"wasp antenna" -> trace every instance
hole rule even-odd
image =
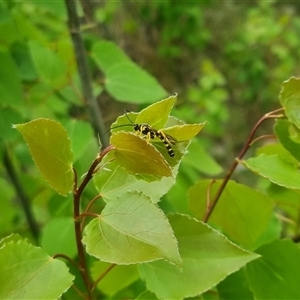
[[[126,109],[124,111],[127,118],[133,126],[134,124],[130,118],[129,119],[128,113],[130,113],[130,111]]]
[[[120,125],[112,127],[105,132],[105,134],[111,130],[116,128],[128,126],[134,126],[134,124],[122,124],[124,125]]]

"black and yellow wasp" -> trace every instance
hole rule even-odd
[[[167,150],[168,154],[172,157],[175,155],[173,150],[172,147],[177,141],[175,138],[169,135],[164,133],[162,130],[158,130],[151,127],[149,124],[145,123],[137,124],[132,122],[127,113],[130,111],[125,110],[125,114],[130,123],[131,124],[125,124],[117,126],[110,128],[112,129],[125,126],[133,126],[134,131],[138,133],[140,134],[138,135],[145,137],[148,143],[151,139],[155,139],[155,137],[159,138],[164,144],[164,145]]]

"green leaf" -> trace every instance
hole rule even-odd
[[[118,162],[115,160],[107,164],[106,164],[104,168],[97,172],[93,179],[96,187],[102,197],[106,202],[113,201],[117,198],[125,194],[126,192],[135,190],[144,192],[148,196],[152,199],[150,200],[155,203],[159,201],[162,196],[168,192],[168,191],[175,182],[176,170],[173,170],[173,177],[163,177],[159,180],[149,182],[145,180],[139,180],[135,177],[127,172],[124,168],[120,166]]]
[[[81,158],[81,157],[86,149],[90,144],[90,141],[95,138],[94,137],[93,131],[90,124],[86,122],[72,119],[68,121],[65,125],[65,127],[67,131],[71,141],[71,144],[74,155],[74,162]],[[99,148],[101,148],[100,145]]]
[[[151,143],[147,143],[147,141],[132,133],[120,131],[111,135],[111,144],[115,146],[116,150],[114,151],[115,157],[118,163],[123,167],[130,173],[134,175],[138,174],[143,175],[151,175],[154,179],[159,179],[164,176],[172,176],[172,171],[170,167],[167,163],[162,155],[156,149]]]
[[[146,290],[138,296],[135,300],[159,300],[159,298],[157,298],[155,294],[147,290]]]
[[[240,245],[249,249],[255,249],[257,245],[257,241],[261,235],[266,229],[272,214],[273,208],[273,204],[270,198],[265,195],[246,186],[233,181],[229,181],[218,202],[209,220],[209,223],[213,224],[224,231],[231,239]],[[206,209],[207,204],[206,201],[207,190],[210,189],[211,198],[215,195],[222,181],[217,181],[209,188],[210,182],[208,179],[204,181],[200,181],[189,190],[189,199],[191,211],[199,220],[203,219]],[[255,204],[254,206],[253,200],[255,198]]]
[[[169,219],[179,244],[179,249],[182,259],[182,267],[179,269],[175,266],[163,261],[141,264],[139,268],[142,278],[146,283],[148,289],[156,294],[159,299],[182,299],[186,297],[192,297],[200,294],[215,286],[219,282],[231,273],[236,271],[242,267],[250,261],[259,257],[258,255],[244,250],[238,247],[232,243],[225,237],[205,224],[189,217],[180,215],[172,215]]]
[[[23,240],[19,240],[18,242],[13,241],[5,243],[3,247],[0,250],[0,276],[1,280],[0,299],[58,299],[72,284],[74,276],[69,273],[66,265],[62,261],[51,258],[43,249],[34,246]]]
[[[282,186],[289,188],[296,189],[300,189],[300,175],[298,169],[291,164],[283,160],[280,156],[276,155],[266,155],[262,154],[257,157],[248,159],[249,160],[242,161],[242,164],[254,172],[276,184]]]
[[[159,84],[155,78],[150,75],[129,59],[125,53],[113,43],[105,41],[98,42],[93,49],[93,57],[98,65],[105,75],[105,87],[110,94],[119,101],[134,103],[150,103],[158,100],[166,96],[167,93],[163,87]]]
[[[16,192],[14,187],[6,176],[3,176],[3,178],[0,178],[1,203],[1,207],[0,228],[1,236],[5,236],[5,235],[18,230],[16,224],[16,220],[22,220],[24,217],[24,211],[18,208],[20,207],[13,204],[13,200],[16,196]],[[24,226],[21,223],[20,226]]]
[[[290,137],[289,129],[292,125],[289,121],[285,120],[278,119],[274,127],[274,130],[278,139],[285,149],[289,151],[299,162],[300,160],[300,144],[293,141]]]
[[[111,297],[118,293],[118,292],[131,284],[139,278],[139,274],[136,265],[115,265],[105,276],[97,286],[99,290],[110,297]],[[100,262],[102,261],[97,261],[93,263],[91,270],[92,277],[95,281],[101,273],[102,274],[112,266],[110,263]]]
[[[189,168],[190,171],[190,169],[194,169],[199,172],[199,171],[203,173],[211,176],[215,176],[221,173],[222,172],[222,168],[211,155],[202,145],[199,139],[195,138],[191,143],[188,149],[189,149],[188,153],[184,156],[183,161],[183,165]]]
[[[274,144],[266,144],[257,149],[256,154],[257,156],[262,154],[269,155],[276,155],[280,156],[283,160],[295,166],[298,166],[298,162],[290,153],[290,152],[285,149],[282,144],[278,143]]]
[[[219,283],[218,288],[220,299],[228,299],[232,300],[236,299],[237,300],[245,299],[249,300],[251,299],[255,299],[248,285],[245,269],[240,269],[240,270],[228,276],[222,281]]]
[[[177,243],[168,220],[160,209],[150,201],[150,199],[141,193],[134,192],[125,194],[120,198],[110,202],[105,206],[100,217],[93,220],[86,226],[83,241],[86,246],[86,251],[90,254],[100,259],[100,260],[117,264],[131,264],[156,260],[163,258],[177,264],[181,262],[177,247]]]
[[[300,299],[300,294],[299,285],[300,271],[299,267],[300,263],[300,248],[290,240],[278,240],[263,246],[256,251],[261,255],[261,258],[248,264],[246,268],[248,280],[252,291],[256,299]]]
[[[77,252],[75,236],[74,227],[74,218],[53,218],[46,225],[43,229],[41,239],[41,244],[44,250],[50,255],[54,255],[58,253],[63,253],[67,255],[72,258],[76,257]]]
[[[293,190],[289,189],[276,185],[272,184],[268,189],[268,195],[270,195],[276,204],[276,205],[283,214],[284,216],[289,218],[289,219],[294,221],[294,223],[290,224],[293,226],[293,230],[295,230],[295,227],[298,221],[299,216],[300,198],[300,191],[298,190]],[[286,223],[285,226],[287,225]]]
[[[170,113],[175,102],[177,98],[177,95],[174,95],[162,100],[155,103],[147,107],[141,111],[140,112],[137,116],[135,123],[141,124],[144,123],[148,124],[154,128],[155,129],[159,129],[163,128],[168,120]]]
[[[12,124],[18,123],[23,121],[23,119],[19,113],[14,109],[10,107],[6,106],[8,107],[1,107],[0,110],[0,126],[1,138],[6,141],[13,140],[16,136],[20,136],[19,135],[16,131],[12,129]]]
[[[110,69],[108,73],[104,74],[106,75],[105,86],[108,93],[119,101],[123,102],[127,102],[140,104],[145,103],[150,103],[162,98],[168,94],[163,87],[158,83],[156,79],[143,70],[135,64],[131,62],[127,62],[118,65]]]
[[[13,57],[16,62],[20,76],[23,80],[28,81],[32,81],[38,79],[37,77],[37,73],[35,69],[31,55],[29,50],[28,43],[24,41],[19,41],[15,43],[14,43],[11,48],[11,52]]]
[[[46,47],[40,44],[35,41],[31,41],[29,44],[31,51],[32,57],[35,64],[36,68],[40,74],[47,82],[51,84],[51,86],[56,88],[60,88],[62,84],[66,83],[66,80],[68,80],[67,75],[66,77],[67,68],[64,61],[53,51]]]
[[[14,233],[10,235],[5,237],[4,238],[0,240],[0,248],[2,248],[6,244],[10,242],[16,242],[16,244],[19,240],[23,240],[26,241],[26,239],[23,239],[23,238],[20,234]]]
[[[163,129],[163,132],[176,138],[178,142],[179,141],[182,141],[189,140],[196,136],[202,129],[206,123],[205,121],[204,123],[196,124],[190,124],[178,125],[166,128]]]
[[[29,147],[32,156],[39,170],[46,181],[48,181],[52,188],[62,195],[66,196],[73,186],[73,178],[74,176],[72,168],[72,152],[70,146],[70,141],[64,128],[58,123],[52,120],[46,119],[37,119],[30,122],[22,124],[14,125],[14,127],[20,131]]]
[[[19,74],[16,66],[11,56],[8,52],[4,51],[0,51],[0,62],[1,66],[0,71],[0,87],[1,103],[4,104],[16,107],[20,104],[23,98],[21,82]]]
[[[132,61],[130,59],[115,43],[108,41],[103,40],[96,43],[95,44],[92,50],[92,57],[103,72],[107,73],[110,69],[115,67],[122,63],[128,63]]]
[[[288,118],[290,122],[294,123],[299,129],[300,127],[300,78],[291,77],[289,80],[283,82],[282,87],[280,94],[280,101],[285,110],[285,113]]]
[[[138,132],[134,132],[137,137],[143,141],[139,141],[140,146],[148,157],[154,151],[147,146],[153,147],[160,152],[164,159],[168,164],[172,168],[179,164],[183,156],[186,152],[187,148],[191,141],[186,141],[175,144],[171,146],[174,152],[175,156],[171,157],[168,153],[167,149],[162,140],[157,137],[150,139],[149,144],[146,135],[141,134]],[[112,128],[113,132],[111,139],[111,143],[113,144],[115,133],[119,133],[121,131],[132,132],[132,126],[130,129],[129,125],[126,129],[126,126],[123,127],[124,124],[119,124],[124,122],[123,116],[119,117],[117,122],[113,124]],[[115,124],[121,125],[121,128],[114,128]],[[119,121],[120,117],[123,120]]]

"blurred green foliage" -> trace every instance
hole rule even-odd
[[[206,131],[212,151],[223,161],[233,156],[227,156],[228,152],[236,152],[247,133],[249,128],[262,114],[277,107],[277,96],[281,82],[291,75],[298,75],[300,71],[298,62],[300,57],[298,33],[300,28],[299,4],[295,2],[269,1],[240,2],[230,1],[195,1],[191,2],[177,1],[155,1],[139,3],[127,0],[123,5],[114,5],[115,18],[111,17],[109,23],[102,24],[108,28],[108,37],[118,41],[132,56],[153,73],[168,90],[178,92],[182,103],[178,105],[178,117],[195,121],[207,120],[210,125]],[[216,136],[223,146],[215,150],[211,142]],[[111,11],[112,5],[108,4],[104,9]]]
[[[159,205],[166,212],[189,213],[187,190],[198,180],[207,176],[215,177],[223,171],[221,165],[226,165],[233,160],[253,125],[265,113],[275,109],[279,106],[277,97],[282,81],[294,75],[299,75],[300,41],[298,37],[300,29],[299,2],[267,1],[141,1],[93,1],[94,10],[85,16],[81,10],[82,33],[88,54],[88,61],[92,76],[93,89],[107,128],[126,109],[139,111],[147,105],[178,92],[178,100],[173,110],[175,116],[188,123],[208,122],[201,135],[193,141],[180,167],[177,182]],[[58,222],[52,226],[53,217],[68,223],[73,208],[70,194],[67,198],[57,195],[41,178],[21,137],[11,126],[41,117],[53,119],[61,123],[68,132],[74,154],[74,166],[80,178],[86,171],[99,149],[99,143],[92,127],[86,101],[82,95],[76,59],[67,26],[67,14],[63,1],[27,1],[7,0],[0,2],[0,150],[3,162],[0,167],[1,177],[0,183],[2,198],[0,216],[0,236],[6,236],[11,232],[17,232],[32,239],[21,198],[27,199],[42,235],[36,242],[48,245],[47,236],[54,237]],[[298,206],[298,193],[268,186],[270,195],[282,202],[281,194],[292,194],[291,198]],[[286,137],[286,124],[277,123],[277,130],[282,143],[292,144]],[[88,203],[98,191],[90,184],[83,194],[83,203]],[[136,295],[129,289],[144,290],[144,284],[140,280],[123,293]],[[271,221],[266,230],[278,233],[280,229],[277,219]],[[245,281],[245,275],[241,273],[235,279],[229,278],[228,282]],[[93,208],[100,212],[104,206],[104,202],[98,201]],[[264,152],[281,153],[283,149],[265,148]],[[270,128],[266,126],[260,133],[268,133]],[[286,210],[290,203],[282,203],[282,207]],[[294,228],[285,231],[290,235]],[[248,183],[253,183],[248,175]]]
[[[277,107],[277,100],[273,95],[278,95],[280,83],[291,75],[298,73],[300,51],[298,35],[300,24],[300,19],[297,14],[300,9],[298,3],[285,3],[277,1],[246,3],[203,1],[183,2],[175,1],[159,1],[143,2],[129,1],[119,2],[109,1],[105,3],[95,3],[94,16],[98,26],[83,23],[85,43],[95,59],[90,58],[89,63],[94,76],[94,91],[100,95],[99,103],[108,126],[125,107],[138,110],[142,107],[118,104],[108,93],[103,93],[103,75],[99,74],[96,67],[99,56],[99,39],[109,39],[120,45],[131,58],[153,74],[170,94],[176,92],[180,95],[173,114],[188,123],[209,121],[199,140],[195,141],[188,155],[182,165],[177,187],[189,187],[198,179],[199,173],[215,175],[222,170],[213,160],[211,155],[225,164],[236,155],[237,150],[254,122],[265,112]],[[97,150],[97,141],[93,138],[85,103],[81,95],[74,54],[66,25],[66,11],[63,2],[25,1],[0,2],[0,20],[1,100],[0,104],[1,152],[9,152],[14,159],[16,170],[26,170],[21,176],[27,179],[27,193],[30,199],[34,199],[47,190],[36,183],[36,174],[24,145],[16,131],[11,129],[11,125],[40,117],[48,117],[62,122],[74,137],[74,121],[82,120],[80,136],[87,140],[81,144],[75,141],[76,165],[82,175]],[[174,193],[180,201],[183,191]],[[20,220],[17,213],[14,220]],[[196,158],[200,163],[194,164]],[[82,149],[77,151],[78,144]]]

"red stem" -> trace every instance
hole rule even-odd
[[[203,218],[203,222],[207,223],[215,207],[218,202],[221,195],[233,173],[237,166],[239,161],[240,161],[247,151],[251,145],[254,139],[253,139],[256,132],[258,128],[265,120],[273,118],[279,118],[285,116],[283,115],[275,115],[273,114],[283,110],[283,108],[281,108],[266,114],[258,120],[258,121],[254,126],[251,131],[245,144],[240,153],[231,166],[227,172],[221,184],[214,197],[209,206],[206,210],[205,214]]]
[[[82,193],[84,189],[88,183],[92,178],[95,170],[97,166],[108,152],[114,149],[114,146],[110,145],[101,152],[96,158],[93,162],[86,175],[82,182],[77,189],[76,177],[77,178],[75,171],[75,178],[73,195],[74,203],[74,215],[75,233],[79,262],[79,269],[88,293],[88,299],[92,299],[92,286],[87,269],[86,259],[85,256],[84,247],[82,241],[82,232],[80,220],[80,201]]]

